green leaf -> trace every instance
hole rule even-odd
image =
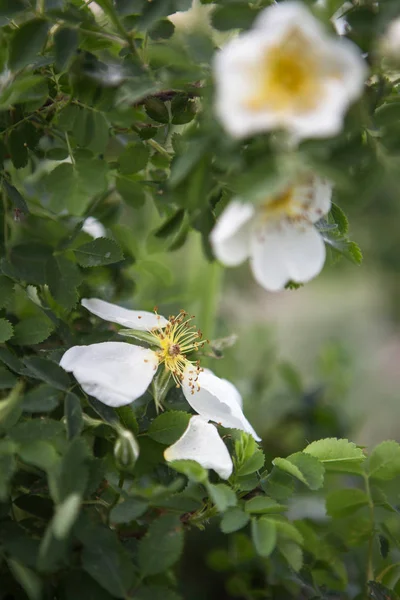
[[[218,6],[212,13],[211,17],[212,27],[221,31],[227,31],[233,29],[248,29],[252,24],[254,19],[257,15],[257,12],[250,8],[247,2],[235,2],[234,4],[230,4],[226,6]]]
[[[0,275],[0,308],[6,306],[10,302],[13,297],[14,293],[14,285],[15,285],[13,281],[7,277]]]
[[[400,475],[400,444],[391,440],[387,440],[375,447],[370,456],[369,461],[369,474],[371,478],[381,480],[389,480]]]
[[[50,207],[56,214],[66,210],[73,215],[80,216],[84,214],[93,197],[104,192],[107,187],[107,181],[106,177],[108,169],[107,163],[103,159],[85,158],[75,159],[75,164],[64,163],[59,165],[44,178],[45,187],[50,195]]]
[[[166,19],[160,19],[153,28],[149,31],[149,35],[151,39],[156,40],[162,39],[166,39],[170,38],[173,34],[175,30],[175,26],[169,19],[165,18]]]
[[[228,534],[236,531],[246,526],[250,519],[249,515],[241,509],[237,507],[233,507],[225,511],[221,519],[220,528],[223,533]]]
[[[362,507],[368,505],[368,498],[364,491],[356,488],[352,489],[340,489],[331,491],[326,498],[326,509],[328,514],[334,518],[339,517],[344,517],[352,514]]]
[[[85,108],[80,108],[72,113],[72,133],[80,147],[91,149],[95,154],[102,154],[105,150],[109,140],[109,124],[103,113]]]
[[[22,168],[26,166],[28,162],[28,151],[24,136],[20,127],[13,130],[9,136],[8,141],[8,145],[11,158],[13,164],[16,169]]]
[[[148,432],[149,437],[160,443],[168,445],[172,444],[179,439],[187,428],[191,415],[182,411],[169,411],[160,415],[151,422]]]
[[[74,253],[79,264],[83,267],[93,267],[111,264],[122,261],[124,257],[120,246],[113,240],[106,238],[97,238],[97,239],[82,245],[75,249]]]
[[[299,572],[303,565],[303,556],[302,549],[296,544],[289,541],[281,541],[278,546],[280,551],[290,566],[295,572]]]
[[[279,504],[271,498],[264,496],[256,496],[245,502],[245,508],[246,513],[261,514],[267,514],[284,512],[288,509],[286,506]]]
[[[119,164],[119,170],[122,175],[127,175],[139,172],[146,168],[150,155],[149,147],[142,143],[130,143],[125,148],[118,160]]]
[[[275,522],[265,517],[260,518],[253,518],[251,522],[251,535],[254,546],[258,554],[263,557],[269,557],[276,545],[277,537]]]
[[[3,186],[6,193],[14,208],[19,210],[26,214],[30,212],[24,199],[18,190],[5,179],[3,179]]]
[[[274,521],[278,537],[287,540],[289,540],[299,545],[303,545],[303,537],[299,530],[291,523],[288,521],[277,517]]]
[[[116,412],[123,427],[130,431],[136,436],[139,432],[139,428],[137,420],[131,406],[127,405],[128,406],[122,406],[115,408]]]
[[[39,52],[41,51],[46,41],[49,27],[49,24],[46,20],[39,19],[33,19],[22,24],[15,32],[11,40],[9,51],[9,66],[12,71],[16,71],[35,61]]]
[[[70,442],[60,464],[60,467],[51,490],[55,501],[60,503],[72,494],[84,495],[88,483],[89,473],[89,462],[90,456],[89,449],[84,439],[80,437],[75,437]]]
[[[38,344],[46,340],[53,331],[55,326],[53,322],[45,316],[41,316],[37,317],[29,317],[18,323],[14,328],[14,332],[13,343],[18,344],[22,346],[27,345],[33,345]]]
[[[27,375],[27,370],[21,361],[5,347],[0,347],[0,361],[4,363],[9,369],[19,374],[23,375]]]
[[[154,236],[161,239],[169,237],[177,233],[183,221],[185,215],[185,211],[183,209],[179,209],[170,217],[154,232]]]
[[[60,390],[66,390],[70,385],[70,379],[66,372],[57,364],[47,359],[35,356],[27,357],[23,360],[25,365],[33,377],[37,378]]]
[[[152,97],[154,98],[147,98],[144,104],[145,110],[149,117],[158,122],[165,124],[169,123],[169,115],[168,110],[165,104],[162,100]]]
[[[347,235],[349,227],[349,223],[347,218],[345,214],[341,208],[337,204],[332,203],[330,213],[333,220],[336,223],[338,231],[343,235]]]
[[[276,458],[272,461],[275,466],[295,477],[301,481],[311,489],[315,490],[321,488],[323,484],[325,469],[318,459],[310,455],[300,452],[288,456],[287,459],[281,458]]]
[[[400,116],[400,103],[397,101],[393,102],[387,102],[381,105],[375,112],[374,118],[375,122],[378,127],[391,127],[398,124]]]
[[[112,510],[110,514],[110,522],[117,524],[128,523],[133,520],[136,519],[145,513],[148,507],[148,504],[142,500],[134,498],[128,498],[121,503],[117,504]]]
[[[143,576],[154,575],[162,572],[171,567],[179,558],[182,552],[184,538],[182,525],[178,516],[168,514],[162,516],[151,524],[144,538],[139,542],[138,560],[140,570]]]
[[[16,461],[14,449],[12,444],[8,443],[6,448],[3,442],[0,446],[0,502],[4,502],[8,499],[10,483],[14,474],[17,470],[17,461]]]
[[[37,285],[42,285],[46,284],[46,272],[45,270],[47,261],[52,257],[52,248],[44,244],[34,242],[30,243],[20,244],[11,248],[9,265],[12,272],[5,271],[5,274],[15,279],[19,279]]]
[[[25,494],[13,500],[13,504],[14,504],[19,508],[41,519],[47,520],[52,517],[54,507],[53,503],[48,497],[31,494]]]
[[[9,389],[15,386],[17,382],[17,377],[12,373],[5,367],[1,365],[0,368],[0,390],[7,389]]]
[[[16,14],[25,10],[26,6],[22,0],[0,0],[0,17],[6,17],[7,19],[12,18]]]
[[[84,540],[84,548],[82,554],[82,564],[83,568],[91,577],[114,597],[127,599],[129,596],[129,591],[134,581],[134,568],[129,556],[118,541],[114,532],[98,527],[94,527],[89,536],[85,536]]]
[[[3,343],[8,340],[13,336],[13,328],[10,322],[4,318],[0,318],[0,343]]]
[[[133,180],[128,177],[117,176],[115,182],[116,180],[116,188],[118,192],[121,196],[124,201],[130,206],[137,208],[141,207],[145,202],[146,198],[144,190],[142,185],[138,182]]]
[[[178,94],[171,100],[171,110],[172,118],[171,122],[174,124],[185,124],[193,120],[196,114],[196,105],[193,99],[188,98],[185,94]]]
[[[68,569],[63,576],[60,577],[60,589],[62,589],[64,594],[64,600],[112,600],[113,597],[91,577],[84,570]]]
[[[58,70],[63,71],[69,64],[78,47],[79,41],[79,36],[77,30],[66,27],[59,27],[54,36],[55,62]]]
[[[337,236],[334,232],[320,231],[325,243],[329,245],[332,249],[334,251],[342,255],[356,264],[359,265],[362,263],[363,257],[361,250],[357,243],[353,241],[350,241],[345,238]]]
[[[18,449],[18,454],[23,462],[37,467],[46,471],[51,470],[59,462],[59,457],[53,445],[44,441],[39,440],[25,443]]]
[[[61,392],[58,390],[47,384],[39,384],[27,393],[24,395],[22,407],[24,413],[37,413],[50,412],[58,406],[61,398]]]
[[[242,463],[237,472],[238,476],[245,476],[253,473],[260,470],[263,466],[265,461],[265,456],[261,449],[257,448],[256,449],[251,457],[248,458]]]
[[[207,484],[207,490],[209,494],[211,499],[216,506],[219,512],[224,512],[227,508],[235,506],[237,502],[236,496],[233,490],[225,484]]]
[[[188,477],[191,481],[203,483],[207,481],[208,477],[208,473],[207,470],[194,460],[175,460],[167,463],[172,468]]]
[[[362,449],[346,439],[327,438],[313,442],[305,448],[303,452],[313,456],[322,462],[326,470],[340,471],[353,473],[359,473],[361,464],[365,459]]]
[[[30,600],[41,600],[42,597],[43,585],[41,580],[33,571],[14,559],[8,557],[7,562],[9,567],[14,577],[25,591],[29,599]]]
[[[71,310],[76,304],[78,300],[78,295],[77,288],[82,281],[82,276],[77,265],[72,262],[62,255],[58,255],[49,259],[46,266],[46,281],[49,287],[51,293],[55,301],[67,310]]]
[[[66,422],[67,436],[69,440],[80,434],[83,428],[82,409],[80,399],[72,392],[68,391],[65,396],[64,405],[64,413],[66,418]]]

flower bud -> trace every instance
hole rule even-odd
[[[133,434],[128,430],[120,428],[119,435],[114,447],[114,456],[119,467],[126,469],[132,468],[134,466],[139,455],[139,447]]]

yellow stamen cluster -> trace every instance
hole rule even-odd
[[[274,196],[267,199],[261,205],[261,215],[264,220],[273,220],[285,218],[292,220],[308,220],[308,211],[314,200],[314,193],[313,180],[308,177],[303,177],[295,184],[284,189],[279,193]]]
[[[193,394],[198,385],[198,377],[201,370],[199,361],[194,362],[185,356],[191,353],[197,351],[209,340],[202,340],[202,332],[190,323],[194,317],[190,316],[185,311],[181,310],[177,316],[170,316],[166,327],[152,329],[150,333],[156,338],[157,345],[161,348],[157,352],[160,364],[164,364],[165,368],[170,371],[175,382],[178,388],[180,386],[184,375],[184,371],[187,366],[193,366],[193,374],[188,378],[190,387]]]
[[[313,51],[300,31],[294,27],[278,45],[268,48],[262,59],[259,75],[259,83],[257,91],[246,101],[246,105],[252,110],[258,111],[263,110],[281,110],[294,109],[301,112],[313,109],[318,100],[320,91],[318,62]]]

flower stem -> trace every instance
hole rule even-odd
[[[202,284],[200,300],[199,323],[200,323],[206,337],[212,339],[215,335],[215,329],[217,312],[217,308],[219,300],[220,290],[222,279],[222,268],[216,261],[208,265],[206,277],[202,278]]]
[[[107,523],[109,526],[110,522],[111,513],[113,509],[118,503],[121,496],[121,492],[120,491],[118,492],[117,492],[115,497],[113,501],[109,506],[107,513]],[[125,474],[121,473],[120,474],[120,475],[118,483],[118,487],[121,491],[122,489],[125,481]]]

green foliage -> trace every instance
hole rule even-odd
[[[139,568],[143,576],[153,575],[164,571],[173,565],[179,558],[183,549],[183,528],[178,517],[173,515],[165,515],[153,522],[146,535],[140,543],[138,553],[138,560]]]
[[[259,349],[265,332],[259,327],[249,349],[241,338],[232,350],[238,305],[247,319],[249,310],[228,279],[221,320],[216,318],[220,270],[210,244],[210,232],[231,200],[238,197],[258,207],[288,185],[292,177],[310,169],[332,183],[334,197],[329,214],[315,223],[331,258],[343,256],[359,266],[363,257],[352,233],[368,251],[373,242],[357,225],[356,212],[388,211],[388,197],[398,201],[399,108],[398,67],[380,55],[381,38],[389,21],[399,13],[396,0],[373,2],[328,0],[325,4],[306,2],[325,23],[344,7],[350,28],[347,34],[365,52],[371,68],[363,97],[350,108],[338,135],[294,144],[279,130],[234,139],[222,129],[215,110],[214,54],[224,41],[249,28],[270,0],[197,2],[198,26],[174,24],[168,16],[191,8],[191,0],[0,0],[0,459],[0,597],[5,600],[111,600],[180,600],[184,598],[357,599],[395,600],[400,595],[398,496],[400,444],[389,440],[365,451],[347,439],[340,406],[343,373],[331,368],[331,381],[310,392],[305,375],[289,362],[276,362]],[[69,348],[113,341],[149,347],[165,362],[183,348],[167,348],[162,337],[92,317],[80,304],[81,297],[97,297],[130,309],[152,311],[157,304],[160,315],[178,314],[182,307],[197,314],[194,327],[203,329],[205,338],[224,337],[189,354],[189,359],[222,374],[236,350],[249,359],[230,369],[245,395],[245,413],[251,404],[261,444],[248,433],[224,427],[223,416],[230,422],[235,411],[210,393],[207,415],[221,401],[221,421],[211,419],[234,466],[226,481],[194,460],[166,461],[165,449],[180,440],[193,413],[178,377],[160,365],[146,392],[132,403],[114,408],[97,399],[91,382],[80,382],[58,364]],[[276,403],[279,409],[291,403],[293,410],[288,420],[280,423],[265,396],[276,371],[284,381],[286,390]],[[254,294],[249,282],[239,279],[240,286]],[[260,368],[244,371],[261,356]],[[134,365],[122,363],[122,372],[134,371]],[[388,243],[390,259],[399,253]],[[295,289],[302,285],[291,281],[285,287]],[[120,374],[110,385],[118,388]]]
[[[297,478],[311,489],[318,489],[323,486],[324,472],[324,467],[318,459],[304,453],[300,452],[290,456],[286,459],[282,458],[275,458],[273,464],[284,471]]]

